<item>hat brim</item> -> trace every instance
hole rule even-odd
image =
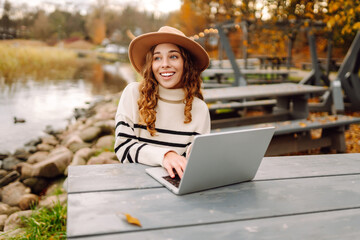
[[[129,50],[129,58],[136,71],[140,73],[145,63],[145,56],[148,51],[154,46],[163,43],[170,43],[175,44],[184,48],[189,51],[193,59],[196,68],[201,72],[205,70],[209,65],[209,57],[207,53],[200,44],[194,41],[187,37],[172,33],[156,32],[144,34],[136,38],[130,43]]]

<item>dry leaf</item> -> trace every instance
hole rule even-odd
[[[124,214],[126,217],[127,222],[131,224],[136,225],[140,227],[141,227],[141,225],[140,221],[136,218],[130,215],[131,214],[124,213]]]
[[[301,122],[298,124],[302,127],[306,127],[308,125],[305,123]]]

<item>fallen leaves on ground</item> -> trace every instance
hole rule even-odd
[[[140,227],[141,227],[141,225],[140,221],[136,218],[127,213],[123,213],[126,217],[127,222],[131,224],[136,225]]]

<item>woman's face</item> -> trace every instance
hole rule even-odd
[[[182,83],[183,65],[184,61],[181,55],[180,50],[176,45],[169,43],[164,43],[156,46],[153,53],[152,66],[152,70],[156,79],[161,86],[165,88],[171,89],[180,88],[182,87]]]

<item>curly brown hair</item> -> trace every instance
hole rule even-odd
[[[138,100],[140,119],[140,124],[145,124],[151,136],[154,136],[156,132],[155,126],[156,116],[156,111],[155,109],[157,105],[159,96],[159,90],[158,86],[159,84],[155,78],[152,69],[153,52],[156,46],[153,46],[147,54],[145,64],[141,72],[143,79],[139,86],[140,96]],[[182,85],[185,93],[185,97],[183,101],[185,105],[184,114],[185,118],[184,123],[190,123],[192,120],[191,109],[192,111],[192,103],[195,96],[203,100],[203,96],[201,90],[201,84],[200,71],[196,68],[193,60],[189,52],[185,49],[179,46],[178,46],[184,62],[183,66]]]

